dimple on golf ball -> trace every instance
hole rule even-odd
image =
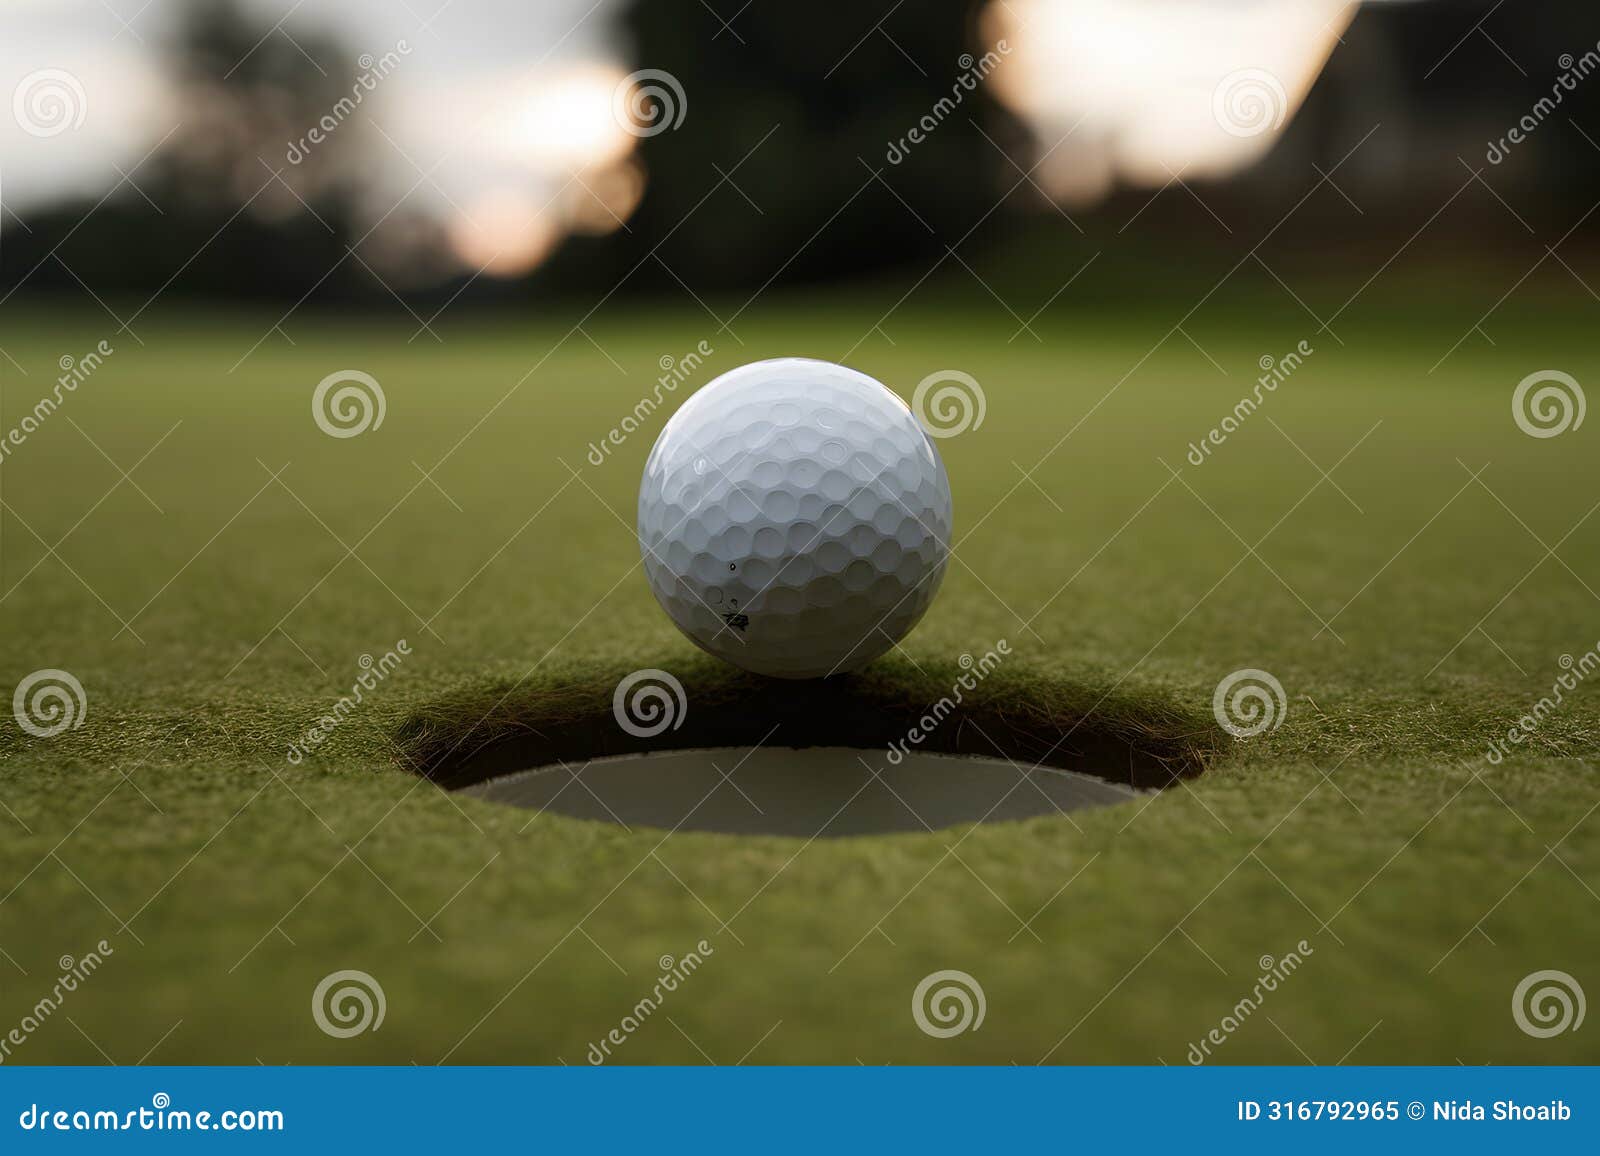
[[[646,576],[654,595],[680,630],[706,651],[754,673],[785,678],[814,678],[856,669],[892,648],[919,620],[937,593],[948,559],[952,506],[948,479],[937,449],[904,402],[873,378],[837,364],[796,357],[755,362],[725,373],[693,395],[666,424],[644,465],[636,522]]]

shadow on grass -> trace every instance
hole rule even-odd
[[[769,681],[704,660],[678,665],[685,698],[671,704],[673,725],[649,736],[625,730],[613,709],[613,696],[627,670],[584,678],[464,687],[412,713],[394,736],[415,771],[453,789],[529,768],[642,752],[728,747],[833,747],[984,756],[1075,771],[1140,789],[1160,788],[1202,772],[1226,739],[1211,719],[1184,713],[1162,698],[1102,692],[1012,671],[998,672],[968,691],[956,685],[963,669],[913,668],[907,663],[881,662],[858,674],[808,682]]]

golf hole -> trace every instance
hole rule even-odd
[[[1202,772],[1217,746],[1214,726],[1159,704],[1095,694],[1092,710],[1045,709],[1030,697],[1038,687],[940,705],[939,683],[921,690],[903,680],[856,676],[792,683],[717,672],[687,682],[684,695],[651,731],[621,725],[614,695],[632,676],[609,676],[523,689],[469,688],[418,709],[393,736],[412,771],[475,798],[634,828],[811,837],[923,832],[974,823],[1049,817],[1125,802]],[[1056,688],[1060,698],[1081,697],[1068,688]]]
[[[1020,820],[1124,803],[1139,796],[1131,787],[1069,770],[1020,764],[996,758],[911,751],[891,763],[884,748],[762,746],[671,750],[551,764],[491,778],[462,789],[465,795],[573,818],[615,823],[624,827],[806,838],[929,832],[970,823]]]

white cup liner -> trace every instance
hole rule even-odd
[[[897,833],[922,833],[979,822],[1015,821],[1125,803],[1142,795],[1131,787],[1078,772],[992,758],[911,751],[892,763],[887,750],[838,747],[793,748],[772,746],[672,750],[537,767],[496,777],[462,789],[464,795],[554,814],[639,828],[807,838]]]

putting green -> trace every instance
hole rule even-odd
[[[765,296],[723,331],[698,309],[509,321],[439,322],[440,343],[409,320],[294,317],[285,342],[266,315],[193,320],[154,310],[123,335],[103,314],[8,313],[1,427],[15,429],[60,370],[106,337],[114,350],[0,463],[3,687],[43,668],[70,671],[87,696],[81,726],[41,739],[8,721],[0,736],[0,1035],[19,1024],[4,1062],[581,1062],[616,1028],[613,1062],[1184,1062],[1202,1040],[1216,1062],[1595,1062],[1600,1033],[1526,1034],[1511,1011],[1520,980],[1553,968],[1600,994],[1593,947],[1600,924],[1600,678],[1580,682],[1497,764],[1485,752],[1600,640],[1600,429],[1527,437],[1511,417],[1516,382],[1548,366],[1600,384],[1591,316],[1579,305],[1513,304],[1441,362],[1482,305],[1429,320],[1366,297],[1325,332],[1296,306],[1139,312],[1048,310],[1024,333],[986,297],[979,313],[908,303],[881,323],[900,291],[827,305]],[[1152,753],[1186,777],[1121,806],[923,834],[808,840],[625,829],[448,794],[415,767],[445,774],[494,739],[565,751],[618,744],[611,691],[629,671],[658,667],[683,683],[686,723],[762,737],[764,690],[683,641],[653,603],[638,570],[631,515],[640,465],[664,417],[693,389],[733,364],[786,353],[846,360],[903,394],[937,369],[971,373],[987,397],[982,425],[940,442],[955,489],[957,549],[940,598],[900,651],[789,713],[828,739],[853,710],[884,731],[914,720],[1001,639],[1011,651],[926,745],[1077,760]],[[381,427],[340,439],[313,422],[312,389],[345,368],[373,374],[387,401]],[[320,980],[353,968],[383,988],[382,1027],[343,1039],[320,1031],[311,1009]],[[923,1032],[911,1010],[920,981],[945,969],[966,972],[983,992],[982,1026],[943,1039]],[[1217,684],[1237,670],[1267,671],[1285,695],[1275,729],[1235,739],[1212,713]],[[1280,358],[1304,338],[1313,351],[1195,466],[1188,452],[1254,391],[1261,357]],[[621,444],[590,453],[702,338],[714,351]],[[361,704],[319,740],[306,736],[367,671]],[[105,940],[99,970],[57,998],[58,976]],[[657,983],[692,953],[699,967],[657,999]]]

